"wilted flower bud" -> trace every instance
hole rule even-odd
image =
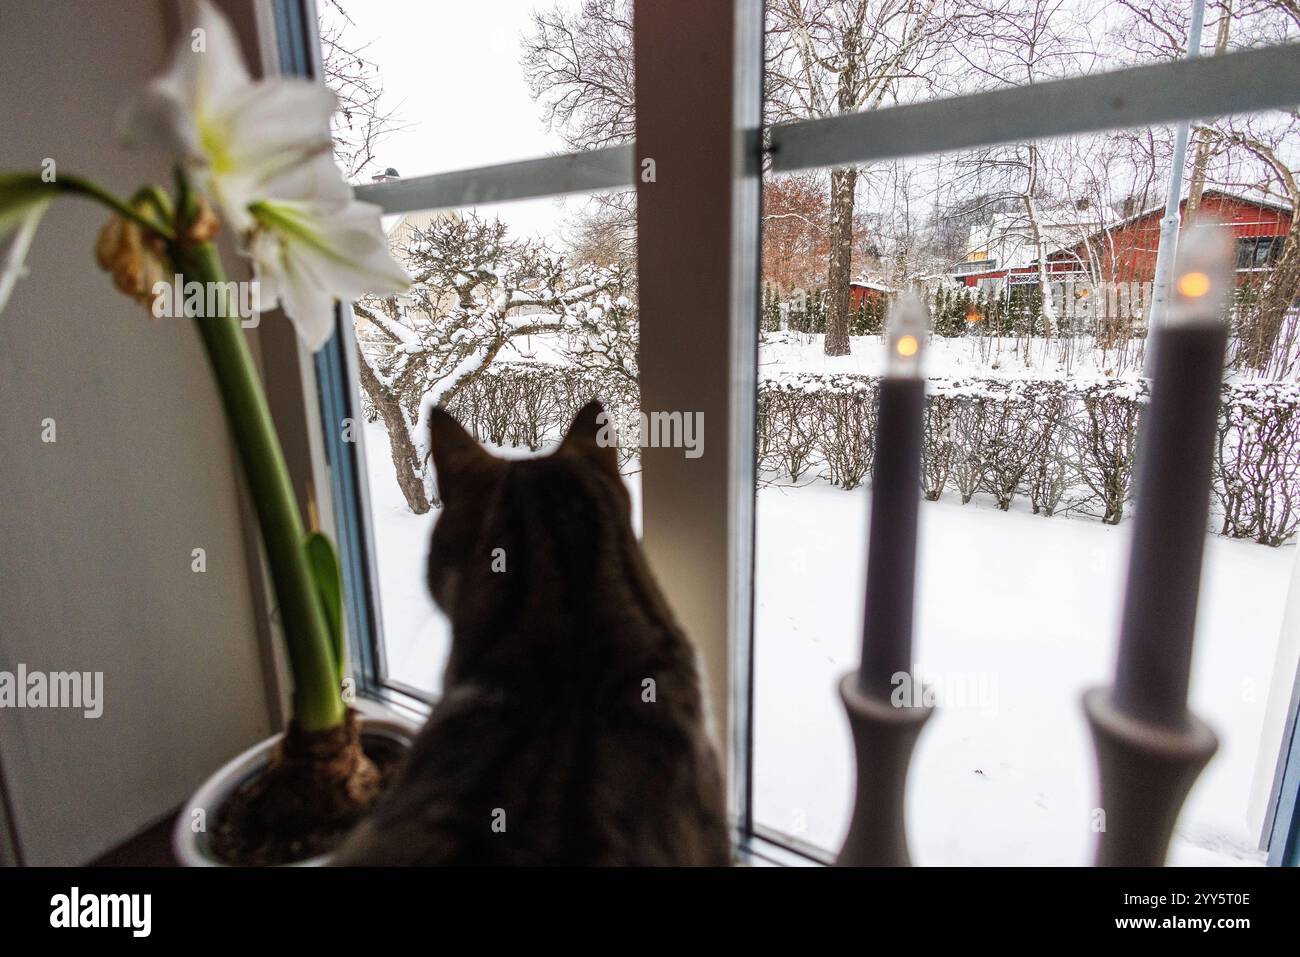
[[[186,243],[196,245],[208,242],[214,238],[220,227],[220,221],[205,198],[201,194],[196,197],[194,218],[184,230],[182,237]]]
[[[115,215],[103,227],[96,242],[95,253],[99,266],[112,275],[115,288],[148,308],[153,300],[153,288],[157,282],[170,282],[172,269],[167,253],[165,241],[158,235],[146,232],[139,224]]]

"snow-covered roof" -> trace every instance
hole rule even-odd
[[[995,216],[986,222],[973,225],[969,231],[967,258],[962,262],[979,262],[976,253],[983,253],[985,258],[996,260],[997,268],[1015,268],[1031,264],[1037,257],[1036,247],[1032,241],[1030,225],[1021,214],[1002,213]],[[1076,219],[1048,218],[1049,214],[1040,221],[1039,229],[1043,244],[1049,255],[1054,252],[1072,247],[1083,237],[1092,234],[1101,226],[1094,218]]]
[[[1252,190],[1245,192],[1235,192],[1217,189],[1205,189],[1202,193],[1202,200],[1209,197],[1233,200],[1287,214],[1293,213],[1291,207],[1277,202],[1261,190]],[[1121,220],[1110,228],[1117,228],[1155,214],[1163,214],[1166,205],[1164,201],[1131,215]],[[1180,211],[1187,201],[1189,196],[1185,195],[1180,199]]]
[[[850,287],[855,286],[887,293],[895,291],[890,287],[878,282],[861,278],[857,278],[850,281]]]

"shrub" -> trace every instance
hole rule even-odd
[[[965,503],[984,492],[1001,508],[1009,509],[1016,495],[1027,495],[1033,513],[1047,515],[1076,510],[1118,525],[1131,497],[1139,423],[1147,397],[1142,381],[968,378],[930,380],[925,415],[921,495],[933,501],[950,489]],[[1284,384],[1225,385],[1214,463],[1214,526],[1222,534],[1275,546],[1291,540],[1300,529],[1300,386]],[[787,373],[758,383],[757,452],[759,470],[798,480],[817,469],[838,488],[853,489],[868,481],[874,458],[878,391],[875,377],[852,374]],[[620,423],[638,414],[641,400],[634,382],[613,373],[530,363],[496,363],[460,390],[450,408],[480,440],[538,449],[562,436],[580,406],[596,397]],[[624,465],[637,456],[637,448],[621,448]]]

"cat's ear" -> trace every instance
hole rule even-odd
[[[592,401],[585,405],[577,414],[559,448],[559,452],[580,455],[598,466],[614,477],[618,479],[618,453],[614,424],[598,401]]]
[[[430,453],[436,470],[439,495],[445,502],[450,492],[453,497],[457,491],[458,480],[475,466],[491,461],[491,457],[467,431],[448,413],[440,407],[435,407],[430,410],[429,426],[430,434]]]

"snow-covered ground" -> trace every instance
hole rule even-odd
[[[1142,343],[1137,340],[1121,350],[1098,348],[1090,339],[1057,340],[970,336],[953,338],[933,336],[927,342],[924,366],[925,375],[932,378],[956,378],[974,376],[1021,379],[1066,378],[1116,378],[1130,380],[1140,377],[1143,358]],[[885,350],[880,336],[851,337],[851,355],[828,358],[824,353],[823,336],[786,332],[768,333],[761,347],[759,376],[776,378],[785,373],[855,373],[875,376],[883,372]],[[1259,376],[1244,369],[1225,372],[1225,381],[1236,383],[1257,381]]]
[[[940,686],[939,710],[923,732],[912,767],[908,808],[913,857],[922,864],[1070,865],[1089,859],[1095,791],[1092,750],[1079,699],[1083,689],[1110,681],[1129,528],[942,501],[922,504],[916,646],[918,671]],[[816,484],[801,488],[766,487],[758,493],[756,663],[756,814],[758,821],[820,847],[837,847],[846,829],[851,789],[851,741],[834,686],[857,663],[869,495]],[[1177,864],[1261,863],[1245,817],[1268,685],[1295,550],[1208,538],[1192,689],[1192,707],[1216,728],[1222,745],[1186,804],[1170,861]],[[943,687],[963,699],[943,707]]]
[[[978,375],[1005,378],[1061,378],[1069,376],[1135,378],[1141,374],[1142,355],[1140,343],[1134,343],[1124,353],[1098,349],[1088,339],[1057,340],[970,336],[953,338],[933,336],[927,341],[923,372],[930,377],[953,378]],[[780,332],[767,334],[762,345],[758,370],[760,377],[776,377],[783,373],[855,373],[875,376],[884,372],[885,350],[881,336],[851,336],[849,356],[828,357],[824,354],[823,335]]]
[[[1078,701],[1082,689],[1109,680],[1129,528],[943,501],[923,504],[916,649],[919,670],[950,692],[922,736],[912,768],[909,810],[914,859],[923,864],[1081,864],[1088,860],[1095,792],[1090,741]],[[848,492],[817,482],[800,488],[769,485],[758,491],[755,796],[758,822],[824,848],[836,848],[845,829],[851,792],[849,736],[834,686],[857,663],[868,491]],[[1211,537],[1207,549],[1192,695],[1194,708],[1216,728],[1223,744],[1186,804],[1172,856],[1173,863],[1244,864],[1262,861],[1244,817],[1294,546],[1277,549]],[[383,425],[370,424],[365,435],[379,568],[388,675],[413,686],[436,692],[447,650],[448,628],[426,594],[423,563],[435,514],[414,517],[406,508],[395,482]]]

